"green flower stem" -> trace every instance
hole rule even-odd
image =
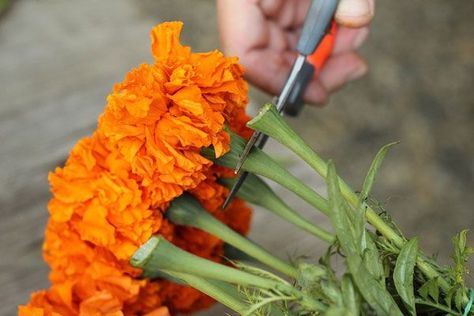
[[[252,286],[267,289],[271,289],[278,285],[277,282],[270,280],[217,263],[201,258],[185,251],[175,246],[160,236],[155,236],[150,239],[135,252],[130,261],[131,265],[140,268],[144,270],[143,274],[145,277],[157,270],[161,271],[185,273],[208,279],[213,279],[246,286]]]
[[[142,269],[144,278],[152,275],[157,271],[161,271],[168,274],[177,273],[182,273],[196,276],[201,278],[221,281],[246,287],[254,287],[269,290],[275,290],[293,296],[298,300],[300,304],[317,311],[324,311],[327,307],[322,303],[311,298],[294,288],[286,282],[269,279],[204,259],[180,249],[169,242],[161,236],[153,236],[133,254],[130,263],[133,266]]]
[[[307,163],[325,179],[327,175],[327,163],[315,153],[301,138],[298,134],[294,132],[278,113],[272,104],[265,104],[257,116],[246,124],[251,128],[264,133],[275,139],[283,145],[289,148]],[[366,216],[369,223],[375,227],[383,236],[389,240],[399,248],[404,245],[405,239],[396,232],[381,218],[377,214],[370,206],[367,206]],[[450,286],[433,267],[426,260],[423,255],[420,254],[417,259],[417,264],[420,270],[429,278],[439,277],[440,285],[443,290],[448,291]],[[345,198],[353,207],[357,207],[359,200],[357,195],[343,180],[339,178],[340,187],[342,194]]]
[[[271,211],[277,215],[298,227],[323,240],[331,244],[334,242],[335,238],[331,233],[311,223],[292,209],[279,197],[272,190],[263,180],[253,174],[249,174],[246,180],[237,193],[238,196],[249,202],[263,207]],[[236,181],[236,178],[221,178],[219,181],[229,188],[233,186]]]
[[[223,257],[231,261],[235,261],[244,262],[254,263],[256,262],[255,258],[254,258],[250,256],[246,253],[227,243],[224,243],[223,250],[224,250]]]
[[[206,294],[222,304],[242,315],[249,315],[249,311],[255,306],[246,303],[248,298],[244,297],[237,289],[234,285],[222,281],[206,279],[189,274],[162,270],[164,271],[154,271],[152,279],[159,278],[163,278],[178,284],[190,286]],[[284,316],[280,309],[270,305],[271,315],[280,316]]]
[[[297,278],[297,269],[280,259],[274,256],[265,249],[239,234],[208,213],[193,197],[187,194],[183,195],[173,200],[167,210],[166,215],[169,220],[175,224],[191,226],[205,231],[215,236],[265,264],[293,278]]]
[[[278,113],[272,104],[266,104],[254,119],[250,120],[247,125],[251,128],[264,133],[275,139],[279,142],[293,151],[324,178],[327,177],[327,163],[317,155],[301,138],[298,134],[294,132]],[[399,247],[403,245],[404,239],[401,237],[391,228],[369,207],[367,210],[367,219],[385,236]],[[343,195],[350,204],[357,207],[359,201],[358,197],[343,180],[339,178],[340,188]]]
[[[152,280],[161,279],[165,279],[171,282],[181,285],[186,285],[186,282],[179,278],[177,278],[168,273],[166,273],[160,270],[156,270],[154,271],[150,271],[146,276],[147,278]]]
[[[243,164],[242,169],[251,173],[257,174],[272,180],[298,195],[304,200],[327,215],[329,214],[329,207],[327,202],[323,197],[307,186],[281,166],[261,150],[257,149],[253,149]],[[231,138],[231,151],[216,160],[215,154],[212,148],[205,148],[201,150],[201,154],[208,159],[213,160],[216,164],[231,168],[235,168],[240,155],[245,145],[245,141],[237,135],[229,131]]]
[[[164,271],[173,278],[181,280],[188,285],[208,295],[224,305],[240,314],[244,314],[249,309],[249,305],[244,302],[241,296],[236,288],[230,284],[225,282],[214,280],[209,280],[199,277],[190,274],[170,271]]]

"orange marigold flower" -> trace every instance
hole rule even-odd
[[[50,289],[34,293],[28,305],[18,307],[21,316],[92,315],[136,315],[165,316],[178,311],[188,312],[211,305],[212,300],[192,288],[187,288],[162,280],[139,279],[141,271],[128,265],[131,254],[154,234],[161,234],[179,246],[198,255],[217,261],[222,257],[222,242],[213,236],[195,229],[172,225],[163,216],[169,202],[188,190],[214,215],[237,231],[246,234],[250,220],[250,209],[238,199],[225,211],[218,211],[228,191],[216,182],[217,176],[225,172],[200,155],[201,148],[213,145],[218,156],[229,150],[229,136],[224,130],[225,124],[245,137],[249,135],[246,124],[247,85],[242,78],[243,70],[235,58],[224,57],[219,51],[204,53],[193,53],[189,47],[179,44],[182,22],[168,22],[156,26],[151,33],[154,63],[141,65],[127,74],[123,82],[115,85],[94,133],[78,142],[72,150],[65,166],[50,173],[49,180],[53,196],[48,205],[50,216],[46,229],[43,255],[51,270],[49,277],[52,284]]]

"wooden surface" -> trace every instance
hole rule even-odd
[[[92,131],[113,83],[119,81],[129,69],[145,61],[150,61],[148,33],[151,27],[164,19],[185,20],[184,40],[199,51],[217,48],[214,1],[90,1],[16,1],[0,21],[0,207],[2,218],[0,222],[0,315],[14,315],[17,304],[28,302],[29,293],[48,286],[47,276],[48,270],[41,258],[41,243],[47,215],[46,204],[49,197],[47,178],[48,171],[62,164],[74,143]],[[389,162],[393,165],[384,174],[378,194],[384,201],[395,191],[395,201],[390,203],[397,211],[394,215],[409,234],[423,234],[425,247],[432,253],[441,247],[441,257],[449,256],[449,237],[462,227],[472,227],[473,183],[472,100],[473,47],[466,32],[472,25],[472,19],[465,14],[459,17],[445,1],[436,1],[420,16],[411,10],[408,23],[426,28],[395,27],[396,23],[404,20],[404,4],[381,3],[374,38],[365,52],[371,59],[373,72],[369,78],[344,90],[331,103],[338,103],[325,110],[305,110],[302,120],[290,122],[327,156],[333,157],[350,180],[360,180],[376,148],[386,142],[400,138],[408,143]],[[251,237],[281,256],[298,254],[318,255],[325,247],[262,211],[256,211]],[[291,171],[319,190],[323,190],[321,181],[291,155],[272,143],[268,149],[286,163]],[[437,46],[437,39],[429,40],[430,27],[436,27],[438,20],[456,31],[457,39],[447,49]],[[299,210],[324,226],[327,222],[307,209],[306,205],[282,190],[277,190]],[[425,58],[412,54],[409,47],[400,42],[409,32],[425,45],[416,48]],[[449,82],[443,80],[437,59],[450,59],[443,71],[449,73]],[[253,94],[253,103],[260,103],[266,96]],[[451,34],[441,32],[437,35],[445,39],[453,38]],[[220,316],[223,311],[218,308],[207,314]],[[457,109],[447,114],[448,101]],[[440,168],[437,161],[438,156],[444,159]],[[422,9],[421,0],[414,9]]]
[[[47,2],[21,1],[16,3],[0,23],[0,71],[1,77],[0,140],[1,148],[0,189],[1,213],[4,220],[0,221],[0,235],[2,256],[0,265],[0,315],[14,315],[17,304],[27,302],[31,292],[48,286],[47,276],[48,270],[41,258],[41,244],[47,215],[46,204],[49,197],[47,178],[48,171],[63,163],[69,151],[77,140],[91,132],[95,126],[97,117],[103,107],[105,99],[114,82],[120,81],[124,73],[141,62],[150,61],[149,44],[149,30],[162,19],[146,17],[146,7],[134,6],[132,1],[118,1],[113,4],[115,14],[106,14],[112,5],[111,1],[88,1],[91,5],[78,6],[72,2],[51,1]],[[196,23],[190,18],[185,17],[197,32],[201,28],[214,29],[214,8],[211,0],[200,5],[200,12],[209,16],[210,20]],[[218,46],[214,35],[203,41],[194,40],[198,49],[212,49]],[[261,242],[277,249],[280,242],[269,237],[256,235]],[[289,248],[302,241],[297,234],[287,234],[286,241]],[[277,253],[285,256],[286,248],[280,248]],[[191,31],[188,26],[185,37],[189,41]],[[256,215],[256,225],[264,219],[260,215]],[[269,218],[264,221],[270,225],[275,218]]]

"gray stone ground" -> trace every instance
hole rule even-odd
[[[445,263],[450,256],[450,237],[463,228],[472,228],[474,221],[473,205],[474,145],[473,136],[474,108],[473,77],[474,69],[473,10],[474,2],[469,0],[409,0],[377,1],[378,8],[371,39],[362,52],[369,60],[371,71],[366,78],[345,88],[332,98],[329,106],[323,109],[307,108],[301,117],[289,121],[318,152],[336,162],[339,172],[356,187],[360,184],[372,157],[381,145],[394,140],[403,141],[389,156],[378,180],[375,195],[387,208],[408,236],[418,235],[427,253],[437,252]],[[148,31],[153,25],[165,20],[176,19],[185,21],[184,41],[198,50],[209,50],[218,46],[215,22],[215,8],[212,0],[136,1],[85,1],[15,1],[0,18],[0,208],[2,218],[0,225],[0,315],[14,315],[17,304],[26,302],[31,291],[47,286],[47,268],[41,260],[41,239],[47,215],[46,204],[48,197],[47,172],[63,162],[73,144],[81,137],[91,132],[113,83],[121,80],[124,73],[141,62],[150,61]],[[319,254],[324,247],[275,218],[257,209],[253,226],[252,237],[282,257],[296,253]],[[287,163],[290,170],[319,190],[324,190],[321,180],[273,142],[268,151]],[[277,189],[285,198],[315,221],[328,224],[322,217],[310,213],[307,206],[283,190]],[[269,98],[255,90],[252,94],[253,109]],[[222,315],[222,310],[217,308],[207,314]]]

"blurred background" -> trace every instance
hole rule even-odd
[[[326,108],[306,108],[299,118],[289,120],[292,125],[323,157],[333,159],[341,175],[355,188],[359,188],[373,156],[382,145],[395,140],[402,141],[389,155],[377,180],[374,196],[393,217],[407,236],[420,236],[425,252],[438,255],[442,262],[448,263],[451,252],[451,237],[463,228],[472,228],[474,223],[474,18],[474,1],[416,0],[378,1],[370,39],[361,51],[370,65],[370,75],[335,94]],[[92,131],[114,82],[121,81],[127,71],[141,63],[151,61],[149,31],[158,22],[177,19],[185,22],[183,41],[197,51],[206,51],[219,47],[214,0],[191,1],[187,0],[126,0],[38,1],[20,0],[12,2],[0,15],[0,263],[0,315],[14,315],[18,304],[27,302],[31,292],[48,286],[47,276],[48,270],[41,257],[41,246],[47,215],[46,205],[49,198],[47,172],[63,163],[75,142]],[[256,210],[251,237],[281,256],[305,254],[317,257],[326,247],[262,210]],[[267,150],[279,159],[295,174],[323,193],[325,189],[321,179],[277,144],[271,143]],[[327,226],[327,221],[311,212],[307,206],[284,190],[275,188],[293,205],[315,221]],[[252,89],[250,112],[271,97]],[[206,315],[222,315],[218,307]]]

